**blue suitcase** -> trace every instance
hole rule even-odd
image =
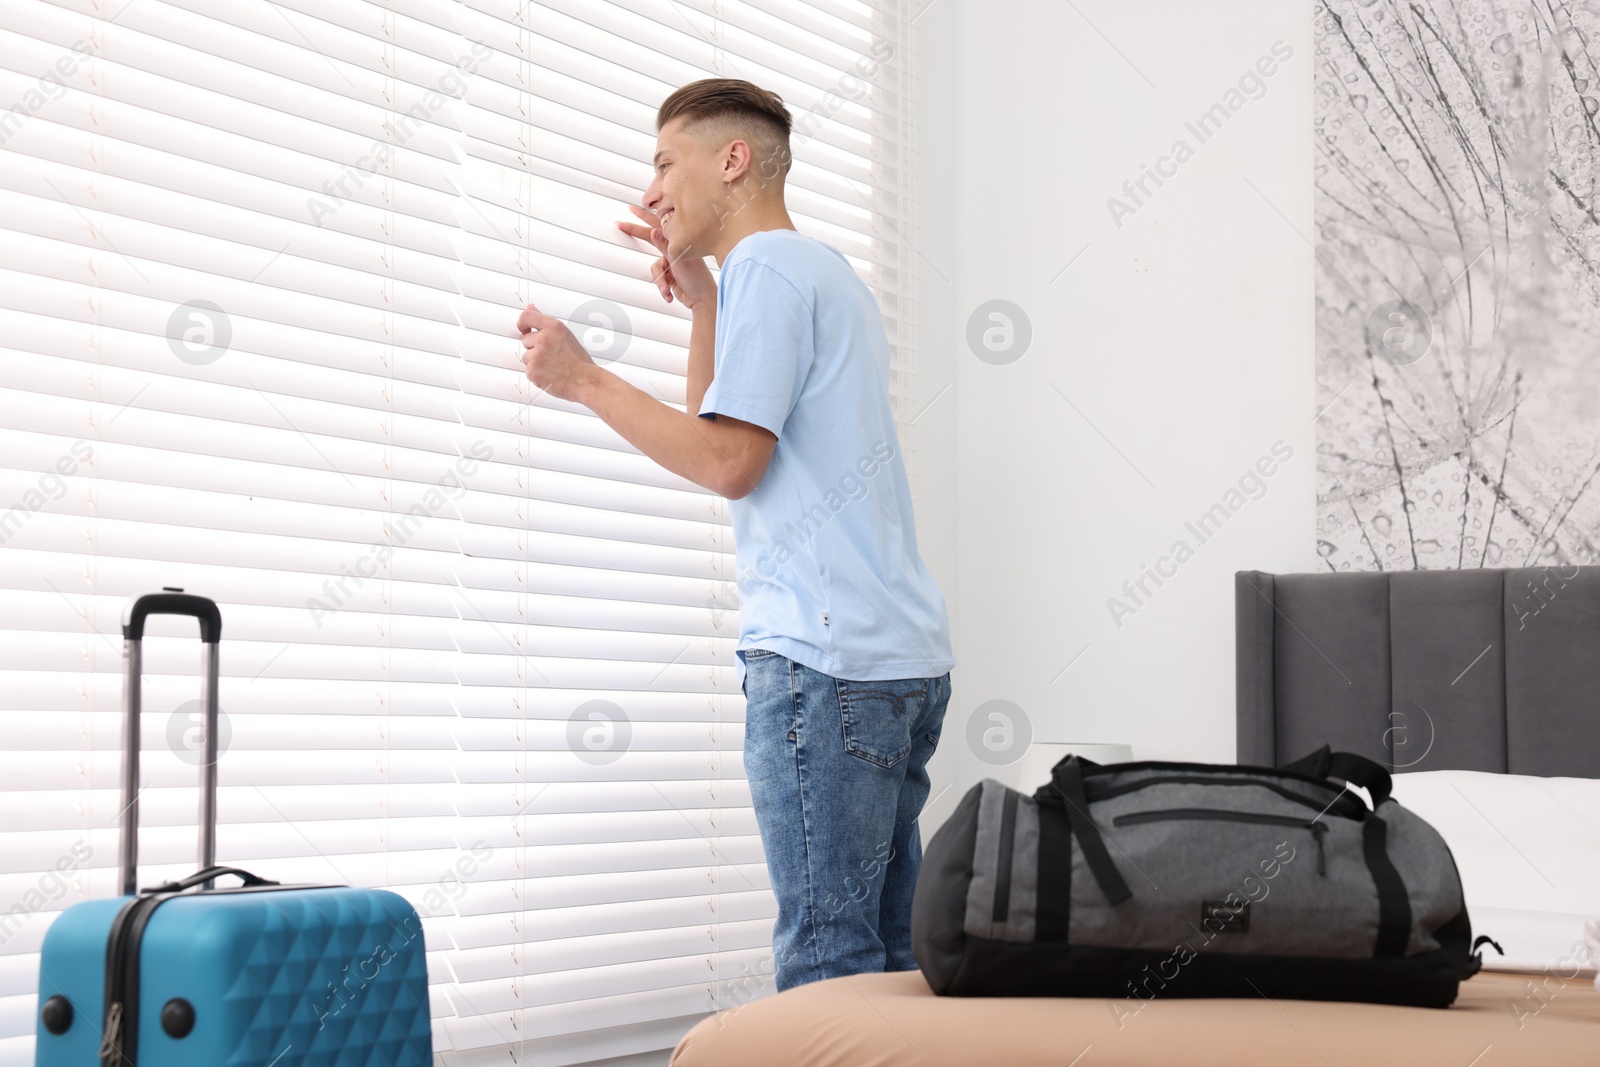
[[[285,885],[214,863],[220,612],[210,599],[169,589],[135,598],[123,614],[125,670],[120,861],[121,897],[77,903],[58,916],[45,935],[41,962],[36,1067],[432,1067],[432,1052],[426,962],[420,920],[408,901],[391,891],[326,885]],[[190,615],[199,619],[204,653],[204,752],[201,766],[199,872],[184,879],[136,890],[141,645],[145,621],[152,614]],[[217,888],[213,882],[224,874],[241,878],[240,886]]]

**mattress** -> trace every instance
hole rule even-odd
[[[1546,967],[1567,971],[1578,961],[1593,975],[1596,961],[1584,952],[1586,924],[1600,918],[1600,779],[1531,776],[1460,770],[1396,773],[1392,789],[1396,800],[1433,826],[1447,842],[1458,868],[1474,935],[1489,934],[1504,952],[1504,957],[1485,945],[1482,956],[1485,969],[1536,970]]]
[[[1302,1064],[1505,1067],[1512,1064],[1591,1067],[1600,1061],[1600,994],[1591,980],[1547,974],[1479,973],[1462,984],[1456,1001],[1448,1010],[1303,1000],[1168,998],[1148,1001],[1062,998],[963,998],[935,996],[918,971],[848,976],[804,985],[707,1016],[681,1039],[669,1067],[963,1067],[971,1065],[1010,1067],[1245,1067]]]

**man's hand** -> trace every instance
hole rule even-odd
[[[715,299],[718,285],[702,257],[688,256],[671,263],[667,257],[668,243],[654,213],[638,205],[628,204],[629,209],[648,225],[619,221],[618,228],[633,237],[649,241],[663,254],[652,266],[652,275],[665,301],[671,302],[675,298],[685,307],[692,311],[703,299]]]
[[[596,364],[567,325],[557,318],[543,314],[531,302],[517,320],[524,350],[522,358],[527,378],[541,390],[562,400],[575,401],[585,376]]]

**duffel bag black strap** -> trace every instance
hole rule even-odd
[[[1055,766],[1053,773],[1053,784],[1064,800],[1068,819],[1074,836],[1079,842],[1090,870],[1110,904],[1116,905],[1132,896],[1131,891],[1117,869],[1107,850],[1099,828],[1089,816],[1080,760],[1075,756],[1070,756]]]
[[[1295,761],[1282,765],[1277,769],[1323,778],[1335,777],[1368,790],[1374,810],[1390,797],[1392,790],[1392,777],[1389,771],[1373,760],[1349,752],[1331,752],[1329,744],[1325,744],[1316,751]]]
[[[1377,934],[1374,949],[1375,957],[1400,957],[1406,955],[1412,926],[1412,914],[1407,889],[1401,876],[1389,857],[1387,849],[1387,826],[1383,819],[1372,814],[1363,822],[1363,854],[1377,892],[1379,909]]]
[[[226,866],[210,866],[202,869],[191,875],[179,880],[171,881],[142,889],[140,893],[163,893],[184,891],[209,881],[222,874],[232,874],[241,878],[245,886],[266,886],[282,884],[276,881],[265,879],[245,870]]]

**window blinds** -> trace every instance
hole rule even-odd
[[[895,355],[890,377],[904,440],[910,273],[906,16],[900,0],[6,0],[0,31],[0,669],[0,1066],[32,1063],[39,944],[53,916],[79,899],[115,894],[121,609],[131,595],[167,584],[214,597],[223,608],[218,859],[278,879],[392,887],[424,917],[436,1051],[442,1064],[578,1063],[668,1048],[698,1016],[769,990],[772,902],[740,762],[743,702],[733,680],[737,621],[731,534],[723,501],[654,465],[582,408],[535,393],[522,375],[513,321],[527,301],[567,318],[614,371],[681,407],[689,318],[648,282],[648,255],[613,228],[649,182],[656,107],[677,86],[704,76],[744,77],[780,92],[796,118],[787,202],[799,228],[842,249],[878,296]],[[195,852],[199,651],[192,622],[156,619],[147,636],[140,885],[189,872]]]

